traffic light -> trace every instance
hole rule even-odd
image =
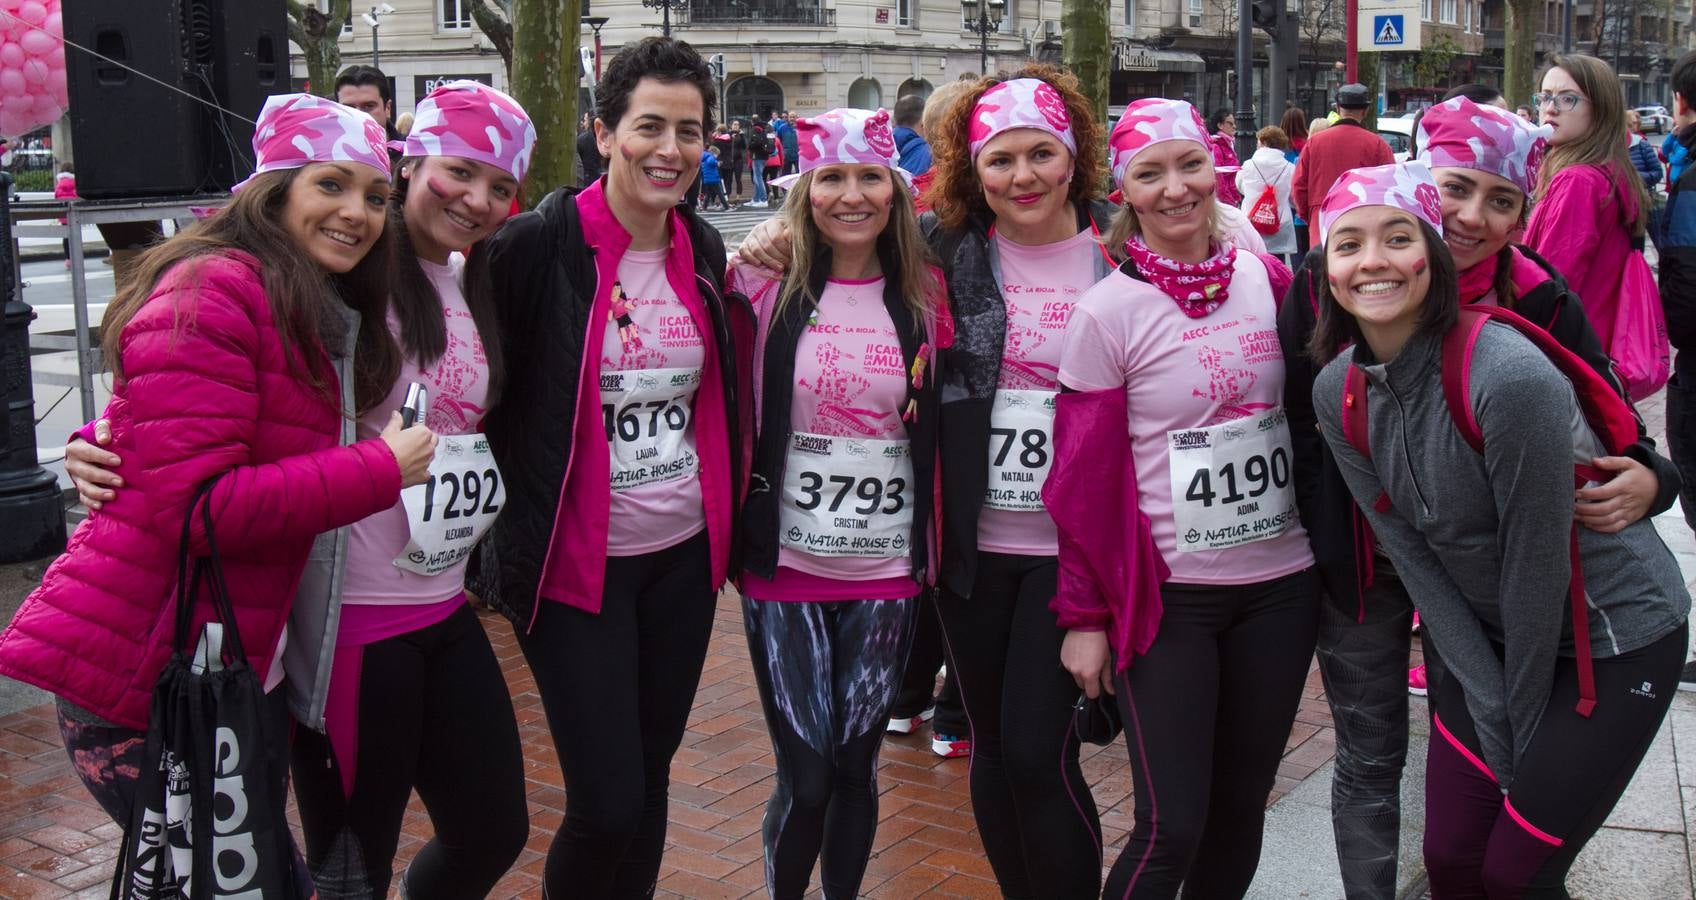
[[[1275,38],[1279,36],[1281,22],[1284,16],[1284,6],[1285,0],[1253,0],[1251,10],[1251,18],[1254,26],[1265,30]]]
[[[726,72],[725,67],[725,56],[721,53],[716,53],[711,56],[709,60],[709,67],[713,78],[720,81],[724,80]]]

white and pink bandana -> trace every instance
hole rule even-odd
[[[1440,197],[1429,168],[1423,162],[1412,161],[1402,163],[1353,169],[1340,176],[1327,193],[1320,207],[1319,224],[1322,243],[1336,220],[1348,211],[1365,206],[1388,206],[1408,212],[1430,225],[1440,236],[1443,231]]]
[[[988,142],[1003,132],[1024,128],[1035,129],[1052,135],[1075,155],[1077,148],[1069,114],[1062,96],[1056,88],[1041,79],[1023,78],[998,83],[983,93],[974,106],[969,125],[969,153],[974,159]]]
[[[413,127],[404,143],[396,142],[397,147],[407,156],[459,157],[489,164],[502,170],[522,182],[530,164],[537,134],[529,117],[514,99],[501,91],[474,81],[462,80],[441,84],[417,105]]]
[[[1208,148],[1208,135],[1205,123],[1192,104],[1184,101],[1159,98],[1147,98],[1131,102],[1109,136],[1110,166],[1114,187],[1121,187],[1124,173],[1136,155],[1153,144],[1175,140],[1188,140]]]
[[[254,175],[306,166],[313,163],[334,162],[362,163],[389,176],[390,166],[383,128],[368,115],[325,98],[303,93],[269,96],[261,110],[252,142],[256,163]],[[232,192],[238,191],[252,180],[251,176],[232,188]]]
[[[1535,188],[1534,153],[1553,131],[1549,125],[1532,125],[1514,113],[1494,106],[1481,106],[1464,97],[1457,97],[1428,108],[1421,119],[1418,136],[1419,160],[1431,167],[1460,167],[1478,170],[1509,179],[1529,196]]]
[[[886,166],[898,174],[911,186],[911,174],[898,167],[899,156],[892,131],[890,113],[883,109],[872,111],[839,107],[815,117],[796,119],[798,172],[770,181],[775,186],[786,190],[799,179],[800,175],[824,166],[861,164]]]

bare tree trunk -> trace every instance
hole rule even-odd
[[[1515,105],[1529,101],[1536,88],[1534,83],[1537,33],[1537,18],[1540,13],[1541,0],[1506,0],[1506,18],[1504,32],[1504,93]]]
[[[473,0],[470,10],[474,21],[483,34],[487,36],[494,45],[502,60],[508,83],[512,80],[513,51],[513,26],[507,18],[496,10],[490,0]]]
[[[307,67],[309,90],[321,96],[331,97],[335,78],[341,66],[341,56],[337,40],[351,15],[351,0],[332,0],[330,12],[326,14],[318,9],[314,0],[285,0],[288,17],[287,27],[289,39],[299,47]]]
[[[1063,65],[1078,76],[1083,93],[1093,101],[1097,119],[1105,128],[1110,88],[1111,44],[1108,0],[1062,0],[1062,47]]]
[[[512,84],[514,97],[530,115],[537,131],[535,154],[524,186],[527,202],[532,206],[553,189],[573,182],[579,76],[580,0],[514,0],[511,12],[514,36]]]

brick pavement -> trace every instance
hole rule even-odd
[[[733,592],[720,598],[711,647],[683,746],[673,763],[670,826],[658,896],[669,898],[735,898],[764,895],[759,827],[774,768]],[[105,897],[118,830],[81,787],[62,750],[50,703],[0,718],[0,898]],[[880,824],[863,891],[872,898],[999,897],[976,834],[967,787],[967,760],[942,760],[929,751],[927,729],[912,736],[891,736],[882,751]],[[532,828],[529,845],[492,895],[497,898],[536,898],[548,841],[562,819],[565,797],[538,695],[508,623],[496,614],[481,616],[506,673],[525,749]],[[1334,753],[1334,739],[1317,672],[1312,670],[1269,805],[1327,763]],[[1123,742],[1108,748],[1086,747],[1082,766],[1100,808],[1110,866],[1132,824],[1131,778]],[[406,816],[400,847],[401,866],[431,834],[429,820],[416,800]]]

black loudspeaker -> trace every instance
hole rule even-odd
[[[94,50],[99,57],[68,46],[67,67],[73,147],[80,196],[96,199],[184,195],[227,189],[252,171],[252,125],[242,120],[256,117],[266,95],[289,91],[285,10],[280,0],[64,0],[63,15],[66,41]]]

